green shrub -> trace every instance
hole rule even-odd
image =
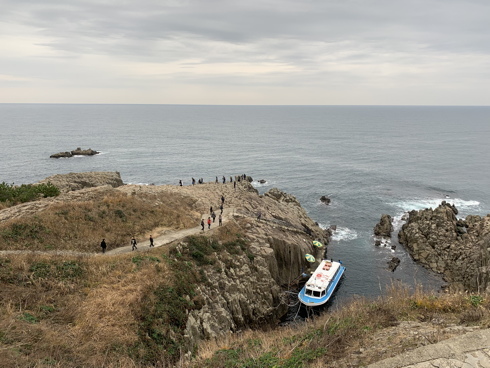
[[[0,185],[0,202],[4,202],[13,205],[20,203],[23,203],[35,200],[40,198],[44,198],[57,196],[60,194],[60,190],[56,187],[50,183],[44,184],[23,184],[20,186],[16,186],[13,184],[8,184],[3,181]]]
[[[29,323],[37,323],[39,322],[38,318],[31,314],[26,312],[23,313],[23,314],[19,316],[19,319],[25,321]]]

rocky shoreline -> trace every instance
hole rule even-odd
[[[442,274],[452,290],[480,292],[490,291],[490,214],[484,217],[478,216],[468,216],[464,219],[457,219],[458,211],[455,206],[444,201],[435,209],[427,209],[410,212],[406,221],[398,235],[399,242],[404,245],[414,260],[437,273]]]

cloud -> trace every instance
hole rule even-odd
[[[158,84],[172,85],[176,92],[192,87],[196,91],[213,91],[226,89],[237,95],[240,88],[257,89],[267,86],[280,96],[267,99],[281,100],[280,94],[296,95],[295,90],[307,95],[309,87],[314,94],[334,95],[336,90],[358,90],[356,100],[349,99],[347,91],[341,103],[363,104],[362,96],[370,96],[366,103],[403,103],[404,85],[419,91],[419,104],[444,103],[455,86],[468,90],[478,90],[480,94],[466,96],[463,103],[489,104],[482,94],[488,94],[489,15],[489,6],[486,1],[438,0],[397,2],[385,0],[363,1],[358,0],[332,1],[250,0],[246,2],[218,0],[145,1],[23,1],[3,0],[0,16],[0,69],[7,80],[31,84],[30,90],[52,91],[52,100],[71,98],[60,92],[68,85],[90,90],[87,100],[98,86],[103,90],[120,88],[127,90],[126,96],[140,94]],[[182,103],[194,103],[184,93],[173,98]],[[0,100],[7,100],[8,90],[0,88]],[[117,101],[108,94],[105,102],[132,102],[129,100]],[[212,100],[212,94],[204,99],[220,103],[220,93]],[[77,92],[73,97],[80,98],[84,93]],[[445,84],[446,91],[441,91],[440,84]],[[397,91],[390,95],[385,90]]]

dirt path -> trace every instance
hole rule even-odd
[[[205,223],[205,230],[203,231],[200,225],[196,226],[196,227],[169,232],[154,238],[154,248],[159,247],[170,243],[176,240],[182,239],[188,236],[202,234],[212,231],[211,232],[219,226],[218,219],[220,211],[216,211],[216,218],[215,222],[211,224],[211,227],[208,231],[208,226],[206,222],[210,214],[202,214],[201,217]],[[111,250],[104,253],[109,255],[127,253],[132,251],[132,246],[128,245]],[[235,207],[223,209],[223,213],[222,218],[223,224],[231,219],[235,212]],[[146,240],[137,244],[137,251],[147,250],[151,249],[149,240]]]
[[[200,225],[192,228],[189,228],[176,231],[171,231],[154,238],[154,248],[159,247],[170,243],[176,240],[182,239],[188,236],[213,232],[219,225],[218,219],[220,211],[219,210],[215,212],[217,216],[215,222],[211,224],[211,228],[209,230],[206,222],[210,214],[202,214],[200,218],[205,220],[205,229],[203,232]],[[120,247],[107,251],[104,255],[100,252],[95,253],[89,252],[81,252],[66,250],[40,251],[18,250],[8,250],[0,251],[0,255],[15,254],[43,254],[56,255],[79,256],[83,256],[112,255],[132,252],[132,245]],[[222,220],[224,224],[232,218],[235,214],[235,207],[223,209]],[[149,240],[144,240],[146,241],[138,243],[136,252],[146,251],[150,249],[149,244]]]

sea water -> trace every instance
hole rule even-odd
[[[344,106],[240,106],[0,104],[0,143],[2,155],[0,162],[0,181],[18,184],[33,183],[53,174],[90,171],[120,171],[124,183],[159,184],[191,184],[191,177],[212,181],[218,176],[251,175],[260,194],[274,186],[296,196],[311,218],[325,228],[337,225],[328,250],[328,256],[342,261],[347,268],[346,275],[336,295],[336,303],[357,294],[370,297],[386,293],[386,287],[399,280],[413,287],[418,284],[437,290],[443,283],[440,277],[415,264],[394,236],[389,244],[379,247],[374,246],[373,229],[383,213],[390,214],[394,219],[396,229],[401,228],[403,214],[413,209],[434,208],[443,200],[454,203],[464,218],[467,214],[484,215],[490,213],[490,172],[488,163],[490,134],[490,107]],[[77,148],[100,150],[101,155],[64,159],[49,159],[50,154]],[[387,270],[387,262],[395,256],[402,260],[394,273]],[[323,194],[332,199],[328,206],[319,201]]]

